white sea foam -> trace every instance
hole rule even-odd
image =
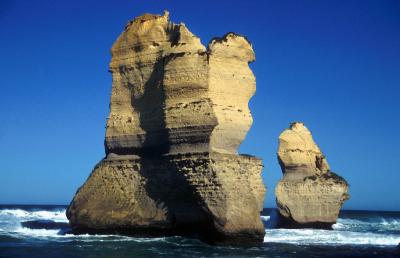
[[[264,242],[285,243],[307,245],[364,245],[387,246],[397,246],[400,242],[400,219],[396,218],[392,218],[374,217],[358,219],[350,218],[339,218],[336,224],[333,225],[333,230],[301,229],[278,229],[268,227],[268,224],[273,222],[272,220],[276,219],[272,214],[271,217],[267,216],[261,216],[261,219],[266,223],[267,227]]]
[[[270,216],[260,216],[261,218],[261,220],[265,221],[265,222],[270,220]]]
[[[57,229],[34,229],[22,227],[21,222],[35,220],[50,220],[56,222],[62,222],[67,223],[68,221],[65,214],[66,210],[62,209],[50,211],[43,210],[35,211],[28,211],[20,209],[2,209],[0,212],[0,234],[5,234],[20,238],[31,238],[56,241],[75,241],[77,240],[85,242],[113,242],[126,241],[143,242],[164,241],[166,238],[136,238],[127,236],[113,235],[96,235],[82,234],[78,235],[68,234],[61,234],[61,231]]]
[[[58,236],[59,230],[38,229],[32,229],[23,227],[19,227],[14,230],[11,231],[11,233],[16,233],[22,236],[36,237],[40,238],[47,237],[57,237],[61,236],[59,234]]]
[[[68,221],[65,214],[65,209],[61,209],[50,211],[42,210],[34,211],[30,211],[19,209],[2,209],[0,212],[0,220],[1,234],[6,234],[11,235],[15,237],[29,237],[40,238],[57,237],[55,238],[63,237],[58,229],[33,229],[22,227],[21,222],[27,221],[38,220],[50,220],[56,222],[60,222],[67,223]]]
[[[393,218],[381,218],[371,219],[370,221],[366,221],[354,219],[343,219],[339,218],[336,224],[332,225],[333,229],[343,231],[362,231],[366,232],[368,231],[377,232],[400,233],[400,220]]]
[[[400,220],[392,218],[376,218],[369,221],[346,218],[339,218],[337,223],[333,225],[333,230],[299,229],[280,229],[268,228],[269,224],[273,225],[274,216],[261,216],[262,220],[267,226],[264,242],[271,243],[283,243],[307,245],[365,245],[396,246],[400,241],[400,234],[396,233],[400,231]],[[0,212],[0,234],[5,234],[21,238],[30,238],[59,241],[81,241],[85,242],[108,241],[114,242],[119,241],[150,242],[165,241],[169,241],[168,238],[142,238],[114,235],[84,235],[62,234],[60,230],[54,229],[31,229],[22,227],[21,222],[33,220],[50,220],[56,222],[68,222],[65,213],[65,209],[61,209],[50,211],[46,210],[28,211],[21,209],[2,209]]]
[[[400,241],[400,235],[388,234],[382,234],[366,232],[355,232],[347,231],[327,230],[305,229],[271,229],[267,230],[264,238],[264,242],[274,242],[295,244],[310,245],[363,245],[396,246]]]
[[[20,209],[2,209],[4,210],[0,210],[0,219],[6,217],[14,217],[14,218],[22,221],[33,220],[51,220],[57,222],[68,222],[68,220],[66,216],[65,209],[56,210],[54,211],[47,211],[43,210],[37,211],[28,211]]]

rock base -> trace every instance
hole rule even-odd
[[[332,225],[335,223],[325,222],[314,222],[300,223],[295,221],[291,218],[288,218],[283,216],[279,214],[277,221],[276,228],[295,229],[305,229],[307,228],[318,229],[333,230]]]
[[[322,175],[315,175],[296,180],[290,179],[284,179],[279,182],[276,188],[277,205],[280,214],[279,218],[278,227],[289,228],[317,228],[330,229],[332,225],[336,222],[340,210],[344,202],[349,198],[348,191],[348,184],[344,179],[330,172]]]
[[[248,156],[216,153],[194,153],[192,154],[179,154],[154,157],[142,157],[131,155],[110,155],[96,166],[84,185],[78,190],[67,211],[67,216],[74,231],[78,233],[118,233],[130,235],[150,236],[161,235],[185,235],[198,234],[203,241],[215,244],[250,245],[257,245],[263,243],[264,228],[259,216],[262,209],[265,190],[261,177],[262,164],[260,159]]]

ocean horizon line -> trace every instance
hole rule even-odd
[[[65,207],[65,208],[69,206],[69,204],[30,204],[24,203],[26,204],[8,203],[0,203],[0,208],[9,207],[14,207],[23,206],[27,207],[32,206],[30,207],[36,206],[41,207],[39,206],[45,207],[43,206],[52,207]],[[387,212],[400,212],[399,210],[390,210],[378,209],[374,210],[368,209],[353,209],[349,208],[351,209],[342,209],[341,212]],[[276,207],[263,207],[263,210],[274,209],[278,208]]]

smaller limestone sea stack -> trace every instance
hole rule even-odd
[[[283,131],[279,137],[278,159],[283,173],[283,177],[278,184],[276,188],[276,199],[279,212],[279,227],[290,228],[304,228],[308,227],[317,228],[325,228],[329,229],[336,222],[340,209],[345,201],[349,198],[348,192],[349,188],[346,180],[331,171],[327,161],[325,157],[313,139],[311,133],[302,122],[293,122],[289,128]]]

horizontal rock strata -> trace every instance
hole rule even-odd
[[[282,169],[283,177],[278,184],[276,188],[276,200],[280,216],[279,227],[298,228],[306,227],[325,228],[329,228],[336,222],[340,209],[345,201],[349,198],[347,182],[341,177],[332,172],[322,152],[314,141],[310,132],[303,123],[295,122],[279,136],[279,140],[278,159]]]
[[[253,49],[247,39],[234,33],[229,33],[220,38],[213,39],[206,48],[200,43],[200,39],[195,36],[182,24],[174,24],[168,21],[168,12],[162,16],[154,15],[141,16],[129,23],[112,47],[112,59],[110,65],[110,70],[113,76],[113,84],[109,116],[106,131],[106,152],[120,154],[151,152],[165,153],[188,152],[206,152],[215,151],[227,153],[236,153],[238,147],[245,137],[252,123],[252,118],[247,104],[255,91],[255,78],[247,64],[255,59]]]
[[[259,216],[262,209],[265,190],[261,177],[262,161],[257,158],[236,153],[253,121],[247,104],[255,91],[255,78],[248,65],[255,58],[251,45],[247,39],[234,33],[229,33],[220,38],[213,38],[206,49],[201,43],[184,25],[171,23],[167,12],[162,15],[145,14],[128,23],[124,31],[113,45],[110,69],[113,79],[110,112],[106,127],[105,147],[107,156],[95,168],[86,182],[77,192],[67,211],[67,215],[75,232],[114,232],[136,235],[155,235],[198,234],[206,242],[220,244],[256,245],[263,243],[264,229]]]
[[[258,178],[262,165],[259,159],[251,157],[228,154],[211,153],[197,153],[195,154],[179,154],[163,156],[162,158],[154,157],[141,158],[137,157],[115,157],[111,159],[105,159],[98,164],[84,185],[77,193],[68,211],[70,221],[74,221],[74,226],[84,231],[112,229],[117,232],[140,234],[164,235],[201,232],[206,241],[217,242],[229,242],[231,234],[234,241],[244,237],[253,239],[263,237],[264,231],[257,211],[262,209],[261,205],[264,197],[264,186]]]

